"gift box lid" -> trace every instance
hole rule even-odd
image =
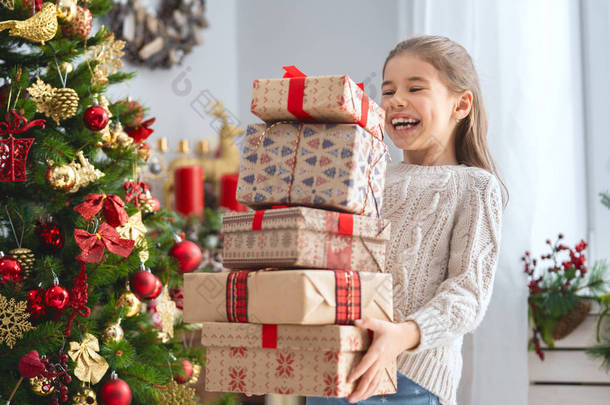
[[[390,222],[384,219],[305,207],[290,207],[239,213],[224,213],[222,220],[222,233],[258,230],[298,229],[374,238],[382,240],[388,240],[390,236]]]
[[[370,343],[369,333],[365,330],[354,326],[332,325],[313,326],[305,325],[268,325],[244,323],[203,322],[201,344],[206,347],[229,347],[256,348],[303,351],[329,351],[352,352],[363,351],[367,349]]]

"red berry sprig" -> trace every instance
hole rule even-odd
[[[71,384],[72,378],[69,374],[68,362],[69,356],[62,350],[59,355],[59,362],[55,363],[51,363],[48,357],[43,357],[41,360],[46,369],[40,374],[50,381],[54,388],[51,400],[51,405],[59,405],[59,402],[67,402],[69,398],[68,395],[68,389],[67,384]]]

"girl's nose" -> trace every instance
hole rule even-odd
[[[390,107],[400,109],[406,107],[407,103],[407,101],[405,97],[403,97],[401,93],[397,92],[396,92],[389,101],[390,101]]]

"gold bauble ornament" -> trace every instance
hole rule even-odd
[[[77,175],[75,170],[72,165],[64,165],[60,166],[54,166],[48,169],[46,176],[47,180],[54,189],[59,190],[63,190],[68,191],[74,187],[77,179]]]
[[[77,7],[75,0],[59,0],[57,3],[57,14],[58,18],[64,22],[68,23],[72,21],[76,15]]]
[[[23,272],[23,279],[27,278],[30,274],[35,262],[35,254],[30,249],[26,248],[17,248],[9,251],[8,254],[17,260],[20,264],[22,268]]]
[[[105,343],[112,342],[119,342],[123,340],[124,336],[124,332],[120,324],[120,319],[119,321],[108,326],[104,331],[103,336],[103,340]]]
[[[65,75],[70,73],[73,72],[74,68],[73,64],[67,61],[65,61],[59,64],[59,71],[63,74]],[[56,63],[52,63],[47,66],[46,72],[48,76],[52,71],[57,71],[57,66],[54,64]]]
[[[36,395],[41,396],[48,396],[53,392],[55,387],[52,385],[52,381],[50,379],[43,377],[35,377],[29,379],[29,383],[32,390]]]
[[[132,317],[140,313],[142,303],[133,292],[129,291],[124,291],[126,292],[122,293],[118,301],[118,306],[123,306],[126,308],[125,313],[125,317]]]
[[[9,28],[9,35],[21,37],[33,42],[38,42],[44,45],[44,42],[52,39],[56,34],[58,27],[57,12],[57,8],[55,4],[48,2],[44,2],[40,11],[29,18],[21,21],[17,20],[11,20],[0,22],[0,32]]]
[[[91,388],[85,387],[78,393],[73,397],[73,405],[97,405],[96,393]]]

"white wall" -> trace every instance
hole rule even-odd
[[[211,145],[216,145],[217,136],[215,131],[210,125],[212,118],[202,114],[202,104],[208,103],[211,97],[221,100],[229,111],[235,112],[238,106],[237,89],[238,66],[237,59],[237,33],[236,14],[237,4],[236,0],[212,0],[206,2],[206,16],[210,27],[201,31],[204,41],[202,45],[196,47],[183,61],[181,66],[174,66],[171,70],[162,69],[152,70],[127,64],[125,70],[130,71],[138,70],[136,78],[130,82],[111,87],[112,97],[122,97],[130,95],[133,99],[137,99],[150,108],[151,115],[158,118],[153,126],[155,131],[150,138],[149,144],[155,147],[157,138],[167,136],[171,150],[175,150],[180,139],[189,139],[192,147],[198,140],[208,139]]]

